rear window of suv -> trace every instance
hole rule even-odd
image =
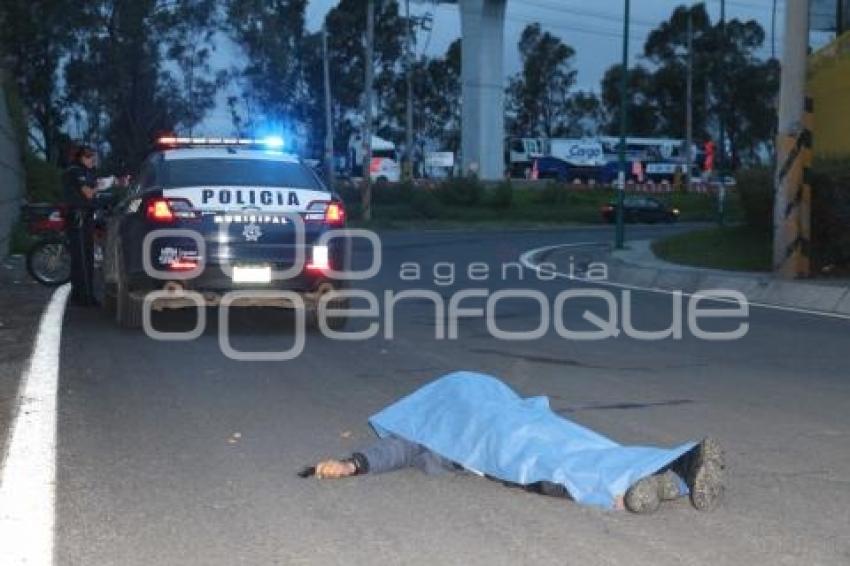
[[[303,164],[272,160],[250,159],[179,159],[164,161],[159,164],[159,180],[163,187],[211,186],[262,186],[296,188],[315,190],[326,190],[313,172]]]

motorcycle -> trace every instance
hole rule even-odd
[[[21,211],[29,234],[34,237],[34,242],[26,254],[26,268],[31,277],[39,283],[49,287],[59,286],[71,280],[71,255],[66,230],[67,224],[70,220],[69,207],[63,204],[38,203],[25,205]],[[105,191],[96,197],[96,205],[94,229],[94,255],[93,260],[95,265],[99,265],[102,260],[102,244],[105,233],[103,217],[108,208],[107,204],[113,196]]]
[[[68,240],[65,234],[66,225],[68,221],[68,207],[64,205],[48,204],[26,204],[22,210],[22,215],[26,224],[28,233],[34,237],[35,241],[26,254],[26,268],[31,277],[42,285],[53,287],[61,285],[69,281],[71,276],[71,257]]]

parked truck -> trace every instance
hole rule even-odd
[[[399,182],[401,177],[401,171],[398,152],[394,143],[377,136],[372,136],[372,157],[369,167],[370,178],[374,182]],[[361,134],[354,134],[349,138],[348,153],[348,160],[352,178],[363,176],[364,163],[367,147]]]
[[[528,178],[552,178],[564,181],[573,181],[577,179],[584,181],[601,179],[606,163],[602,145],[594,138],[514,138],[509,140],[507,156],[507,167],[511,177]]]

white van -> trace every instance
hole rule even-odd
[[[369,167],[370,177],[373,182],[399,182],[401,178],[401,170],[398,153],[395,144],[377,136],[372,136],[372,159]],[[354,177],[361,176],[363,169],[363,163],[366,153],[366,149],[362,134],[353,134],[349,140],[349,163]]]

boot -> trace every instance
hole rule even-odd
[[[696,509],[702,511],[709,511],[715,508],[722,498],[725,491],[724,481],[725,461],[723,451],[717,441],[711,438],[706,438],[698,446],[685,463],[685,480],[689,488],[691,502]]]
[[[633,484],[626,492],[624,499],[625,508],[634,513],[647,514],[653,513],[659,508],[661,501],[658,477],[653,475],[642,479]]]
[[[662,501],[668,501],[677,499],[682,495],[680,488],[679,478],[671,469],[661,474],[656,476],[659,490],[659,496]]]

